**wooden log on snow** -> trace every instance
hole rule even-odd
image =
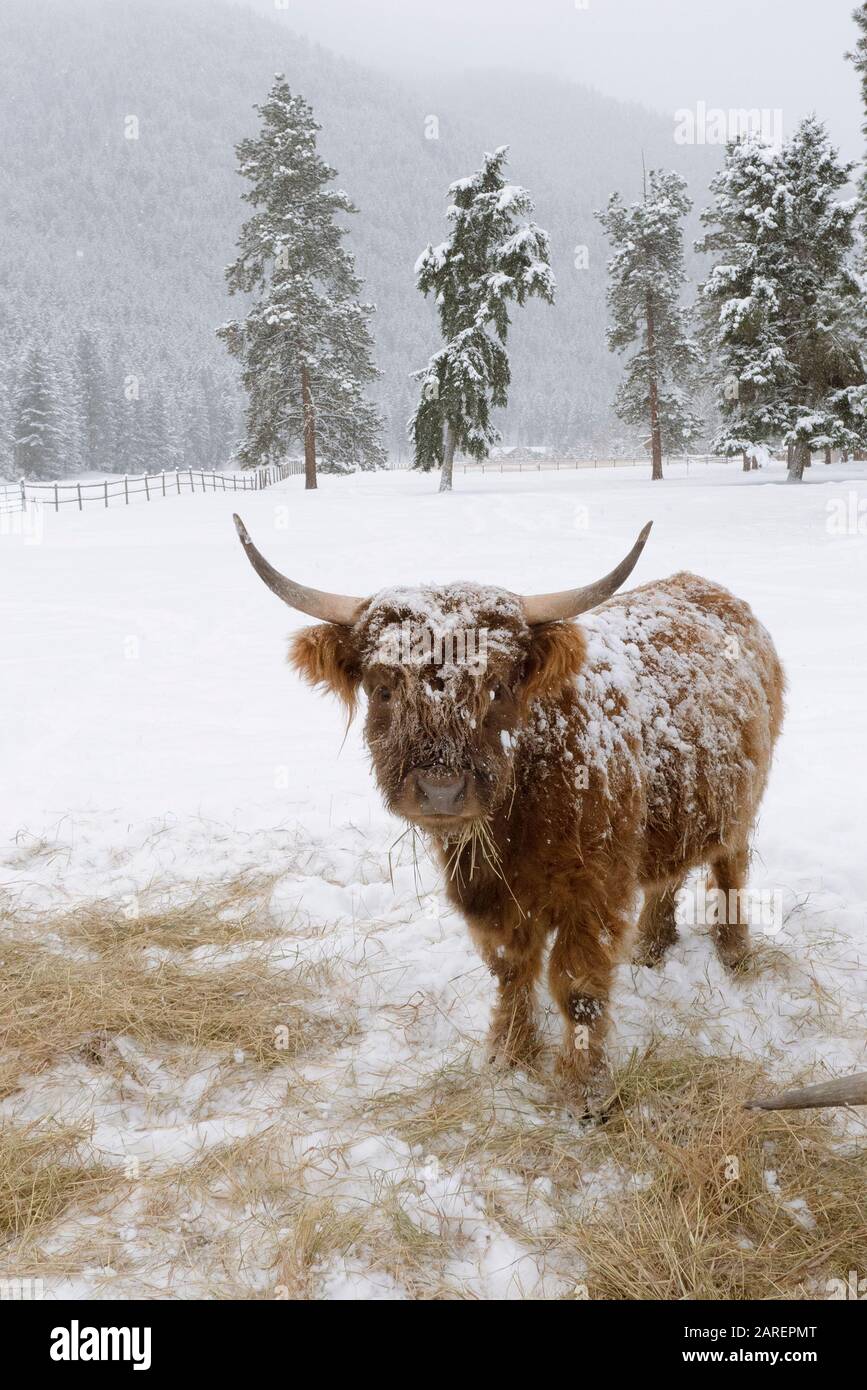
[[[746,1102],[744,1108],[770,1110],[813,1108],[821,1108],[838,1105],[867,1105],[867,1071],[854,1075],[791,1090],[767,1099],[756,1099]]]

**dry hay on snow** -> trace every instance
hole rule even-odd
[[[863,1125],[844,1133],[835,1114],[747,1112],[741,1103],[770,1084],[758,1062],[703,1054],[688,1041],[652,1041],[615,1070],[616,1103],[606,1125],[578,1127],[556,1103],[547,1085],[548,1056],[537,1075],[491,1073],[474,1038],[421,1046],[441,1025],[441,1003],[414,987],[412,974],[377,1006],[369,992],[389,958],[302,952],[303,924],[269,910],[270,881],[257,876],[201,886],[186,894],[145,891],[132,919],[107,900],[29,911],[4,903],[0,1010],[4,1121],[0,1146],[0,1272],[98,1296],[313,1298],[351,1296],[438,1298],[511,1296],[636,1299],[825,1297],[829,1282],[863,1266],[867,1242]],[[365,1050],[373,1025],[410,1041],[373,1079]],[[76,1124],[49,1118],[57,1095],[76,1098]],[[131,1132],[154,1139],[150,1157],[126,1146]],[[321,946],[322,925],[308,925]]]

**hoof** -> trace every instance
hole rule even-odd
[[[487,1062],[489,1066],[501,1071],[520,1069],[530,1071],[536,1070],[542,1049],[541,1044],[537,1037],[524,1038],[517,1040],[513,1038],[504,1038],[496,1035],[489,1038],[487,1046]]]
[[[757,958],[754,953],[749,942],[735,942],[724,944],[717,942],[716,948],[718,956],[722,964],[734,974],[745,974],[756,964]]]
[[[644,943],[637,947],[632,956],[632,964],[638,966],[649,968],[655,968],[662,965],[673,942],[654,942],[652,943]]]
[[[605,1123],[615,1105],[616,1091],[611,1074],[607,1066],[601,1063],[588,1077],[575,1076],[574,1067],[568,1062],[560,1062],[557,1067],[555,1087],[558,1100],[565,1105],[573,1119],[579,1122]]]

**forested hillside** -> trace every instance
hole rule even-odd
[[[311,102],[322,129],[319,146],[359,209],[347,240],[377,311],[373,323],[380,377],[375,393],[386,417],[388,447],[406,452],[404,428],[415,398],[408,372],[424,364],[435,341],[433,312],[414,289],[413,266],[425,243],[444,238],[447,185],[477,166],[483,149],[511,144],[510,177],[531,189],[537,221],[549,231],[558,290],[557,306],[531,305],[513,334],[511,405],[502,427],[510,442],[602,446],[620,433],[610,410],[618,371],[605,346],[605,246],[591,214],[616,187],[633,196],[641,183],[641,159],[681,168],[700,203],[720,150],[675,145],[669,120],[570,84],[494,71],[445,77],[433,87],[404,86],[318,49],[267,18],[211,0],[137,2],[98,0],[4,0],[0,16],[4,79],[0,95],[0,322],[0,472],[13,477],[23,461],[12,442],[29,420],[46,424],[57,449],[45,472],[222,464],[238,434],[242,402],[235,369],[214,331],[231,313],[223,276],[244,213],[233,145],[256,128],[255,112],[277,70]]]

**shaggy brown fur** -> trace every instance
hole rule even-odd
[[[499,986],[491,1027],[491,1054],[511,1064],[531,1062],[537,1052],[533,993],[550,937],[549,983],[565,1024],[558,1070],[570,1099],[582,1112],[599,1094],[612,971],[624,955],[640,900],[639,959],[653,965],[675,939],[675,895],[689,869],[708,864],[717,887],[727,892],[744,888],[749,842],[782,720],[784,676],[770,638],[746,604],[718,586],[687,573],[616,596],[580,622],[527,626],[519,600],[504,591],[466,585],[386,592],[373,598],[351,630],[326,624],[304,630],[294,640],[290,659],[309,681],[331,687],[351,708],[361,684],[369,697],[365,733],[378,783],[390,808],[428,830],[447,873],[447,893],[465,916],[476,946]],[[486,663],[476,667],[396,651],[396,634],[453,631],[462,624],[487,635]],[[430,815],[418,786],[418,772],[464,783],[462,811],[450,817]],[[748,950],[747,925],[740,919],[715,927],[717,949],[727,966],[737,966]]]

